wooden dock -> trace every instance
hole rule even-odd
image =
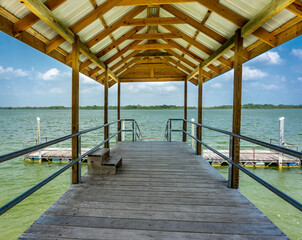
[[[288,239],[286,235],[279,229],[259,210],[237,190],[228,188],[226,180],[207,162],[195,154],[191,148],[185,143],[179,142],[120,142],[111,151],[111,155],[119,155],[123,157],[123,165],[118,171],[116,175],[84,175],[82,184],[74,185],[27,230],[21,235],[20,239],[130,239],[134,240],[149,239],[169,239],[173,240],[182,239]]]
[[[279,156],[277,152],[266,150],[240,150],[240,163],[245,166],[250,167],[278,166],[278,160]],[[71,148],[46,148],[41,150],[41,155],[42,161],[55,162],[57,163],[64,162],[62,163],[71,161]],[[223,159],[211,151],[209,150],[204,150],[203,158],[208,161],[211,165],[215,166],[228,165],[227,161]],[[299,167],[301,159],[297,159],[283,155],[283,167]],[[25,155],[24,159],[27,161],[39,161],[39,151],[35,151],[35,152]],[[228,150],[218,150],[226,156],[230,155]],[[88,148],[82,148],[82,153],[83,153],[89,150]],[[87,162],[87,158],[83,158],[83,162]]]

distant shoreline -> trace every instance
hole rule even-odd
[[[277,105],[269,104],[249,104],[251,103],[242,105],[242,109],[261,110],[285,109],[302,109],[302,105],[285,105],[281,104]],[[151,106],[131,105],[127,105],[125,106],[121,106],[121,110],[183,110],[183,106],[169,105],[155,105]],[[58,106],[49,106],[47,107],[0,107],[0,110],[70,110],[71,108],[72,107]],[[203,107],[204,110],[230,110],[232,109],[232,105],[223,105],[221,106],[207,107]],[[98,106],[94,105],[92,106],[80,106],[79,109],[82,110],[104,110],[103,106]],[[111,110],[116,110],[118,106],[109,106],[108,109]],[[197,107],[188,107],[188,110],[197,110]]]

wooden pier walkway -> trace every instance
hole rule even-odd
[[[178,142],[120,142],[111,151],[111,155],[120,155],[123,159],[123,165],[118,171],[116,175],[84,175],[82,184],[74,185],[27,230],[23,234],[19,239],[130,239],[134,240],[149,239],[169,239],[173,240],[182,239],[288,239],[284,233],[279,229],[259,210],[237,190],[228,188],[226,180],[207,162],[196,155],[186,143]]]

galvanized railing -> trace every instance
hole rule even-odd
[[[79,153],[77,158],[73,160],[69,163],[54,173],[35,185],[6,204],[0,207],[0,216],[19,203],[25,199],[58,176],[74,165],[79,163],[79,173],[81,173],[80,169],[81,165],[80,163],[82,159],[94,151],[101,146],[108,142],[120,133],[123,132],[132,132],[132,141],[136,141],[136,129],[139,129],[137,122],[133,119],[122,119],[88,129],[77,132],[78,133],[71,134],[30,147],[20,150],[6,154],[0,156],[0,163],[7,161],[26,154],[49,146],[77,137],[79,144],[79,150],[81,149],[80,145],[81,139],[81,135],[103,128],[108,127],[108,128],[112,125],[122,121],[128,121],[132,122],[132,129],[121,129],[116,132],[103,141],[98,144],[83,154]]]
[[[261,178],[251,172],[232,159],[231,158],[233,150],[233,142],[235,138],[237,138],[251,143],[283,153],[297,158],[302,159],[302,152],[297,151],[280,146],[265,142],[245,136],[241,135],[228,131],[208,126],[184,119],[170,119],[167,123],[168,128],[167,131],[167,137],[168,141],[172,141],[172,132],[181,132],[186,134],[190,137],[196,141],[196,144],[200,144],[212,151],[222,158],[226,160],[229,164],[229,172],[228,176],[229,188],[232,175],[231,166],[237,167],[240,170],[277,195],[302,212],[302,204],[285,193],[275,187]],[[180,121],[190,123],[198,127],[204,128],[224,134],[230,136],[230,142],[229,147],[230,157],[226,156],[193,135],[186,131],[178,129],[172,129],[172,121]]]

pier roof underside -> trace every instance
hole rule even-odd
[[[80,39],[80,72],[103,84],[106,68],[110,79],[109,88],[118,82],[139,82],[182,81],[186,79],[196,85],[200,67],[203,69],[203,81],[207,81],[233,68],[234,64],[234,57],[235,31],[241,27],[241,35],[244,39],[242,57],[244,62],[300,35],[302,31],[302,0],[261,0],[253,1],[231,0],[108,0],[49,0],[45,1],[33,0],[14,0],[6,1],[0,0],[0,30],[71,67],[72,57],[72,45],[77,35]]]

